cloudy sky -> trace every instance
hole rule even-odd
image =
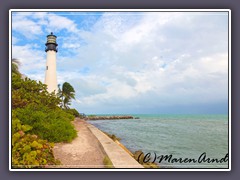
[[[12,57],[21,61],[20,71],[32,79],[44,82],[46,58],[45,46],[46,36],[52,32],[57,36],[58,47],[57,60],[57,71],[58,83],[69,82],[76,90],[76,100],[72,101],[72,106],[82,112],[88,114],[122,113],[127,114],[133,113],[180,114],[223,113],[228,113],[228,12],[223,12],[12,12]]]

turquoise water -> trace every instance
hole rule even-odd
[[[202,153],[206,152],[206,158],[216,158],[220,159],[225,157],[228,152],[228,115],[134,115],[134,117],[140,117],[140,119],[122,120],[106,120],[88,121],[92,124],[104,131],[115,135],[121,138],[121,142],[132,151],[141,150],[145,153],[151,153],[152,161],[154,158],[154,151],[157,156],[166,155],[172,155],[172,158],[193,158],[197,160]],[[170,162],[162,160],[159,165],[164,168],[228,168],[228,162],[220,163],[210,163],[204,162],[198,163],[184,163]],[[155,162],[159,162],[158,158]]]

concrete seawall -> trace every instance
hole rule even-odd
[[[97,128],[94,126],[88,123],[87,122],[87,126],[89,129],[98,140],[100,143],[107,156],[109,157],[112,162],[114,167],[117,168],[145,168],[141,165],[132,157],[124,150],[111,139],[105,134]]]

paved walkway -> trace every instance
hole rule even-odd
[[[97,139],[87,127],[87,123],[83,120],[76,118],[73,122],[73,123],[75,127],[78,132],[78,137],[74,139],[71,143],[56,143],[53,149],[54,154],[55,158],[60,160],[63,165],[55,167],[58,168],[104,168],[103,160],[105,156],[105,154],[103,150],[101,145]]]

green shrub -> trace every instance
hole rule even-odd
[[[14,116],[12,120],[12,164],[13,168],[40,168],[45,167],[49,165],[55,165],[60,164],[60,162],[54,159],[53,152],[52,153],[53,144],[49,143],[45,140],[40,139],[37,135],[32,135],[27,133],[33,128],[31,126],[27,125],[23,125],[19,119],[18,120],[14,114]]]
[[[53,144],[48,142],[69,142],[78,135],[71,122],[74,118],[76,111],[72,112],[66,112],[59,107],[61,101],[59,97],[57,97],[55,93],[48,93],[46,84],[29,79],[30,78],[21,79],[20,73],[12,73],[12,122],[12,167],[17,168],[21,167],[23,168],[42,167],[59,164],[54,158],[52,150]]]
[[[46,85],[40,82],[35,81],[28,78],[25,78],[25,80],[21,79],[19,75],[13,74],[12,75],[12,107],[13,109],[17,108],[21,108],[26,106],[30,104],[41,105],[43,105],[51,109],[54,108],[59,105],[61,100],[53,93],[48,93]]]
[[[37,106],[29,105],[24,108],[16,109],[17,114],[17,118],[21,119],[22,123],[25,124],[29,124],[33,127],[30,131],[30,133],[38,135],[40,138],[45,139],[51,142],[69,142],[78,135],[77,134],[77,133],[70,121],[74,120],[74,116],[66,112],[59,108],[55,108],[55,110],[54,111],[44,106]]]
[[[80,117],[81,116],[79,112],[75,109],[64,109],[64,111],[71,114],[75,117]]]

